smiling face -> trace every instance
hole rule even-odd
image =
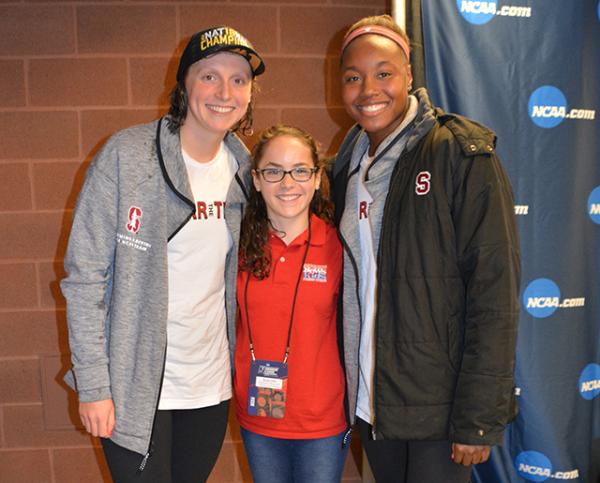
[[[195,132],[200,135],[215,134],[221,137],[241,119],[246,112],[251,97],[252,77],[250,66],[244,58],[237,54],[226,52],[221,52],[207,58],[202,59],[190,66],[185,79],[185,83],[188,99],[188,106],[187,115],[182,128]]]
[[[380,35],[366,34],[354,39],[345,50],[342,59],[342,96],[346,110],[353,119],[364,128],[368,135],[372,151],[400,124],[405,117],[408,105],[408,93],[412,80],[410,66],[401,49],[394,41]]]
[[[268,218],[276,229],[287,232],[293,232],[303,228],[308,222],[310,204],[313,197],[320,184],[321,176],[320,171],[313,175],[308,181],[300,182],[293,180],[290,174],[286,174],[282,180],[274,183],[265,181],[264,176],[257,171],[253,170],[254,185],[257,191],[261,193],[266,205]],[[279,135],[268,141],[257,164],[257,169],[278,168],[287,171],[297,168],[314,168],[315,165],[310,147],[302,140],[290,135]]]

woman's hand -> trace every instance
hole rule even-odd
[[[107,438],[111,436],[115,425],[115,415],[114,404],[112,399],[90,402],[79,402],[79,412],[80,418],[87,431],[94,436]]]
[[[463,466],[468,466],[485,462],[489,458],[491,447],[486,445],[468,445],[456,443],[452,443],[452,459],[455,463],[465,465]]]

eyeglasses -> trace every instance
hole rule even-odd
[[[272,168],[256,169],[255,171],[261,174],[263,178],[266,182],[273,183],[281,182],[284,178],[286,174],[289,174],[294,181],[299,182],[305,182],[310,180],[314,173],[315,173],[320,169],[317,167],[310,168],[306,167],[297,167],[290,170],[284,170],[280,168]]]

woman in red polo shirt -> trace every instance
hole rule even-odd
[[[329,186],[314,138],[299,129],[285,126],[275,126],[263,132],[253,152],[253,184],[242,226],[237,296],[240,312],[237,328],[234,383],[237,414],[254,482],[340,482],[347,451],[347,425],[344,413],[344,377],[339,358],[336,329],[336,309],[341,275],[342,249],[332,222],[333,206],[327,197]]]

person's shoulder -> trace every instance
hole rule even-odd
[[[249,160],[249,151],[247,147],[244,142],[240,139],[238,135],[232,132],[228,132],[224,139],[225,144],[230,151],[233,155],[238,161],[244,161]]]
[[[131,164],[139,168],[139,164],[140,160],[150,159],[155,149],[154,141],[156,134],[157,120],[149,123],[132,126],[121,130],[113,134],[104,144],[94,158],[92,165],[93,168],[99,170],[112,177],[112,173],[120,169],[119,166],[125,167]],[[128,159],[134,161],[129,163]]]
[[[335,179],[342,170],[350,161],[354,147],[363,129],[358,124],[354,124],[347,132],[336,154],[331,161],[332,165],[330,170],[333,178]]]
[[[143,144],[150,140],[154,140],[156,136],[156,132],[158,120],[155,120],[148,123],[134,125],[123,129],[113,134],[106,143],[118,146]]]
[[[325,243],[328,247],[337,246],[341,247],[341,243],[339,237],[338,231],[335,225],[324,220],[318,217],[315,217],[317,221],[319,227],[322,231],[324,235]]]
[[[438,138],[451,142],[455,142],[460,148],[463,154],[468,157],[477,156],[483,154],[489,155],[495,152],[496,139],[496,135],[491,129],[484,125],[465,116],[452,113],[448,113],[438,110],[436,114],[438,127],[436,133]]]

